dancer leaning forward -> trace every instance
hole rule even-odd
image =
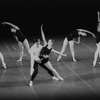
[[[61,53],[64,53],[66,48],[69,42],[70,49],[72,56],[73,61],[77,61],[75,58],[74,44],[75,43],[79,44],[80,42],[80,36],[87,36],[87,33],[90,34],[95,38],[95,35],[91,32],[87,30],[83,29],[78,29],[74,30],[66,36],[63,42],[63,47],[62,45]],[[59,55],[57,61],[57,62],[61,59],[61,55]],[[75,41],[75,38],[78,37],[78,41]]]
[[[20,49],[20,58],[16,61],[22,61],[23,56],[24,52],[24,46],[30,55],[30,50],[29,43],[26,37],[22,32],[19,27],[11,23],[7,22],[2,22],[1,24],[5,25],[6,24],[11,26],[11,31],[13,34],[15,38],[18,43],[18,45]]]

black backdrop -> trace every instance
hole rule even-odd
[[[26,36],[31,37],[31,38],[36,36],[40,37],[40,25],[43,24],[44,24],[44,31],[47,37],[51,37],[49,38],[56,37],[64,37],[70,32],[74,29],[79,28],[83,28],[89,30],[93,32],[96,32],[97,20],[97,11],[100,11],[100,7],[99,6],[100,2],[95,0],[56,0],[0,0],[0,23],[4,21],[7,21],[12,23],[20,27],[20,28]],[[8,26],[2,26],[1,24],[0,33],[0,37],[6,38],[5,37],[10,38],[10,31]]]

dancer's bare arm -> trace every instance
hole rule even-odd
[[[45,45],[47,45],[47,43],[43,30],[43,23],[41,26],[41,33],[44,44]]]
[[[100,12],[99,11],[97,12],[98,16],[98,22],[100,22]]]
[[[97,36],[93,35],[95,34],[87,30],[83,29],[76,29],[79,31],[86,32],[90,34],[95,38]]]
[[[78,41],[75,41],[75,38],[74,41],[75,43],[80,44],[80,35],[78,38]]]
[[[60,52],[53,49],[52,50],[53,52],[63,56],[65,56],[67,55]]]
[[[19,27],[9,22],[4,22],[0,23],[5,25],[6,24],[11,26],[15,28],[15,29],[19,29]]]

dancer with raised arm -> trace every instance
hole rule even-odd
[[[25,47],[29,54],[30,54],[30,49],[28,41],[24,34],[22,33],[19,27],[11,23],[7,22],[2,22],[1,24],[5,25],[6,24],[11,26],[12,28],[11,27],[11,32],[14,33],[14,36],[16,40],[18,43],[18,45],[20,49],[20,58],[16,61],[22,61],[23,56],[24,52],[24,45]]]
[[[53,40],[50,39],[47,43],[45,37],[45,36],[42,29],[43,25],[41,25],[41,33],[44,44],[44,46],[42,46],[40,45],[36,47],[35,45],[31,48],[30,52],[31,56],[31,71],[30,69],[31,79],[29,85],[30,86],[34,85],[33,84],[33,81],[36,76],[38,72],[38,67],[37,69],[38,63],[40,65],[47,70],[50,75],[51,75],[53,79],[58,80],[63,80],[63,79],[53,67],[51,64],[49,60],[49,55],[51,51],[52,51],[59,54],[63,56],[67,56],[65,54],[61,54],[61,53],[53,49],[52,48]]]
[[[72,56],[73,61],[76,61],[75,56],[74,47],[74,43],[75,43],[79,44],[80,42],[80,36],[87,36],[86,32],[87,33],[88,33],[92,35],[94,38],[95,36],[92,32],[82,29],[77,29],[73,31],[66,36],[63,42],[63,47],[62,45],[61,53],[64,53],[66,48],[69,42],[70,49]],[[61,55],[59,55],[57,61],[57,62],[61,59]],[[78,37],[78,41],[75,41],[75,38]]]
[[[96,46],[97,46],[94,56],[93,67],[95,67],[95,64],[96,66],[98,55],[100,59],[100,12],[99,11],[97,12],[98,16],[98,24],[97,28],[96,41]]]
[[[6,63],[4,61],[4,57],[2,53],[0,51],[0,59],[4,68],[5,70],[6,68]]]
[[[37,39],[33,42],[35,42],[33,46],[31,47],[30,51],[31,57],[31,61],[30,66],[31,64],[30,73],[31,78],[30,81],[29,86],[33,86],[33,81],[35,78],[38,72],[38,65],[39,65],[46,70],[47,70],[47,71],[52,77],[52,79],[56,80],[60,80],[58,78],[54,76],[53,72],[43,63],[39,57],[40,52],[43,46],[40,44],[40,39]]]

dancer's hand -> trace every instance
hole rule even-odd
[[[41,26],[41,30],[43,27],[43,23]]]
[[[44,58],[48,58],[50,56],[47,55],[43,55]]]
[[[5,22],[0,23],[4,25],[7,23]]]
[[[67,54],[63,54],[63,56],[67,56]]]
[[[96,13],[99,14],[99,11]]]

